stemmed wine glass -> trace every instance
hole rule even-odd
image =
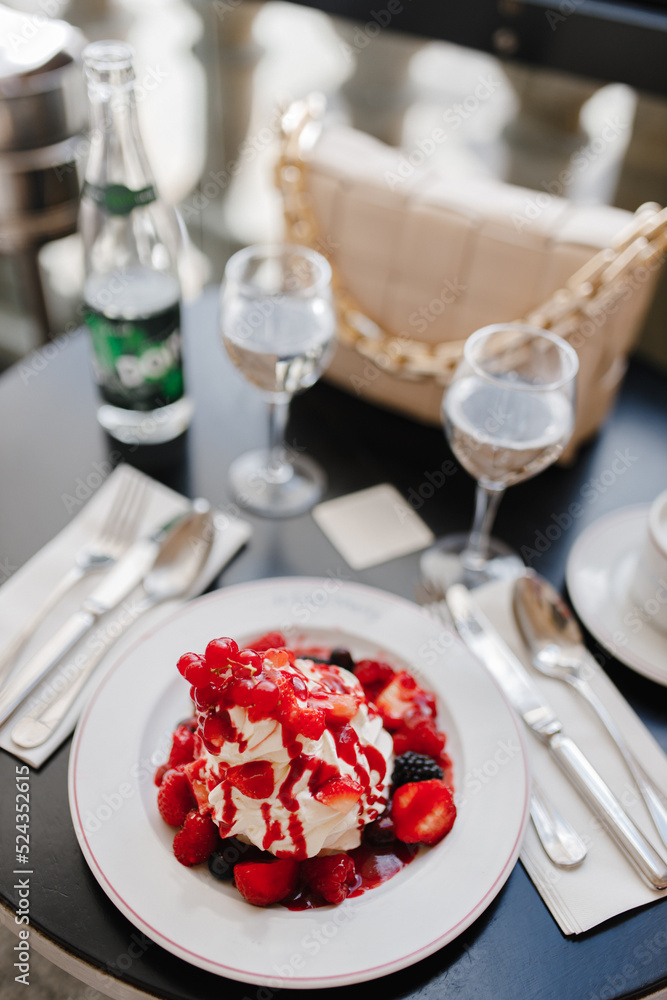
[[[459,581],[471,588],[493,579],[515,576],[524,565],[508,546],[490,535],[498,505],[507,487],[532,477],[557,460],[571,437],[574,423],[578,355],[568,343],[554,334],[520,324],[494,324],[477,330],[465,341],[464,354],[442,399],[442,417],[446,436],[460,464],[477,480],[475,514],[471,533],[446,536],[423,554],[420,566],[424,577],[442,588]]]
[[[282,517],[305,512],[321,497],[325,487],[325,474],[312,459],[288,449],[285,442],[285,432],[291,396],[316,382],[331,357],[336,324],[331,287],[331,269],[325,258],[311,249],[295,245],[249,246],[235,254],[227,262],[221,292],[221,330],[223,343],[232,362],[249,382],[257,387],[269,406],[269,447],[243,454],[230,465],[229,478],[236,500],[243,506],[260,515]]]

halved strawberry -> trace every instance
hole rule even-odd
[[[338,812],[344,814],[350,811],[360,799],[364,788],[357,782],[347,776],[327,780],[314,794],[314,798]]]
[[[217,754],[222,744],[228,741],[232,741],[237,737],[235,728],[231,721],[228,710],[221,709],[214,713],[209,712],[204,719],[201,733],[205,747],[212,753]]]
[[[431,845],[438,843],[451,829],[457,815],[451,791],[444,781],[438,778],[424,781],[407,783],[395,790],[391,803],[391,817],[397,839],[406,843],[421,843]]]
[[[234,880],[237,888],[247,901],[255,905],[264,906],[281,901],[295,889],[297,883],[299,868],[299,861],[290,858],[271,861],[262,861],[237,863],[234,868]]]
[[[224,778],[243,794],[253,799],[266,799],[274,792],[274,772],[271,762],[259,760],[229,768]]]
[[[193,809],[196,803],[191,784],[186,774],[180,769],[173,769],[166,772],[160,786],[157,799],[158,809],[163,820],[168,824],[175,827],[180,827],[184,822],[188,813]]]
[[[201,758],[183,767],[183,772],[187,777],[190,783],[194,797],[200,810],[203,810],[209,807],[205,770],[206,764],[206,758]]]
[[[219,836],[218,829],[210,817],[201,815],[197,810],[192,810],[187,815],[183,825],[174,838],[173,847],[174,855],[180,863],[186,866],[193,866],[206,860],[216,847]]]
[[[357,884],[356,870],[354,862],[350,856],[344,853],[339,853],[331,855],[311,858],[302,862],[302,872],[309,886],[329,903],[340,904]]]
[[[286,736],[288,743],[298,735],[315,740],[319,739],[324,731],[326,724],[324,712],[315,707],[298,703],[291,677],[288,673],[277,671],[271,675],[279,690],[278,717],[286,732]]]
[[[399,726],[393,733],[394,754],[399,756],[408,751],[424,754],[437,760],[442,755],[446,740],[445,734],[438,729],[434,718],[422,716],[419,712],[408,711]]]
[[[356,715],[359,705],[359,699],[352,694],[333,692],[329,693],[315,691],[310,696],[311,702],[323,712],[327,723],[339,723],[348,721]]]
[[[285,646],[285,639],[282,633],[278,632],[269,632],[250,643],[251,648],[259,652],[263,652],[275,648],[281,648]]]
[[[180,765],[189,763],[193,760],[194,754],[194,734],[191,728],[186,723],[182,723],[176,729],[173,734],[170,754],[167,763],[167,769],[175,768]]]
[[[383,662],[368,659],[358,661],[353,672],[361,684],[369,700],[374,701],[386,685],[391,681],[395,674],[394,668]]]
[[[375,701],[376,706],[382,717],[385,727],[391,731],[398,728],[409,710],[417,709],[420,715],[427,717],[435,716],[436,712],[435,699],[433,695],[424,691],[417,683],[413,677],[404,670],[395,675],[379,694]]]

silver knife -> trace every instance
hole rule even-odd
[[[467,588],[457,583],[447,590],[447,603],[460,636],[496,679],[510,702],[526,724],[548,748],[572,783],[601,820],[612,837],[635,867],[655,889],[667,889],[667,862],[661,857],[626,813],[621,804],[573,740],[564,734],[562,725],[533,683],[525,668],[476,605]]]
[[[183,515],[179,515],[154,533],[135,542],[109,571],[80,607],[56,632],[33,657],[6,685],[0,693],[0,725],[6,720],[47,674],[93,626],[99,618],[119,605],[141,581],[155,559],[163,537]]]

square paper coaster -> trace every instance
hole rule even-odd
[[[352,568],[358,571],[419,550],[433,543],[434,535],[427,526],[395,488],[387,483],[376,486],[321,503],[313,509],[313,517],[320,528]]]

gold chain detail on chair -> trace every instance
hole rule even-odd
[[[287,241],[311,247],[326,256],[332,266],[334,294],[338,310],[338,339],[381,369],[396,377],[413,380],[433,378],[443,385],[447,384],[462,355],[465,339],[431,344],[406,336],[390,334],[368,316],[346,289],[331,258],[331,252],[320,234],[312,198],[307,189],[307,155],[320,132],[321,103],[317,98],[294,103],[281,118],[281,152],[276,168],[276,184],[282,195]],[[573,339],[585,320],[597,320],[613,312],[615,303],[627,293],[628,284],[640,269],[655,269],[667,250],[667,210],[651,202],[640,207],[625,229],[618,234],[611,247],[599,251],[542,305],[520,321],[549,330],[566,339]]]

